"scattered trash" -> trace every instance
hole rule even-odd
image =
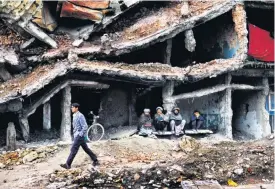
[[[227,183],[228,183],[229,186],[236,187],[239,185],[231,179],[229,179]]]

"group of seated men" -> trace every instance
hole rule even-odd
[[[177,136],[184,132],[184,130],[186,122],[182,117],[180,113],[180,108],[176,107],[173,108],[171,112],[164,114],[163,112],[163,108],[161,107],[157,107],[156,109],[156,113],[153,119],[151,117],[150,113],[150,109],[144,109],[144,112],[141,116],[139,122],[138,128],[139,134],[144,135],[148,135],[152,134],[154,125],[155,130],[160,133],[162,130],[163,132],[166,127],[168,131],[170,131]],[[190,123],[192,127],[192,129],[196,131],[203,126],[204,122],[204,118],[201,116],[199,111],[195,110],[192,116],[191,117],[191,121]]]

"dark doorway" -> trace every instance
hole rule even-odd
[[[158,106],[162,106],[163,103],[162,98],[162,88],[153,88],[151,91],[144,95],[138,98],[137,97],[136,107],[136,111],[139,117],[143,112],[144,108],[149,108],[151,111],[151,116],[152,116],[156,113],[156,109]]]
[[[93,111],[97,116],[100,108],[100,106],[101,96],[103,91],[101,90],[92,89],[79,87],[72,87],[72,91],[71,89],[72,95],[72,103],[76,103],[75,102],[80,104],[80,110],[87,119],[89,116],[89,112],[92,111]]]

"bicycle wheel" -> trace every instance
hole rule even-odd
[[[101,140],[104,134],[104,129],[102,125],[97,123],[98,124],[94,124],[88,128],[87,135],[88,142],[89,141],[97,141]]]

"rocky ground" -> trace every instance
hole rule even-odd
[[[61,144],[52,146],[27,149],[21,149],[14,152],[6,152],[0,156],[1,167],[0,172],[0,188],[6,189],[13,188],[45,188],[49,189],[62,188],[175,188],[204,188],[198,186],[203,180],[209,188],[221,188],[220,184],[224,186],[234,183],[240,185],[264,183],[273,183],[274,163],[274,141],[273,137],[258,141],[242,142],[226,141],[220,142],[216,140],[212,142],[206,139],[200,140],[189,137],[185,137],[173,140],[145,138],[138,136],[134,136],[117,140],[109,140],[101,141],[89,144],[98,156],[101,163],[100,167],[94,168],[91,165],[91,161],[81,149],[75,160],[71,170],[60,169],[59,164],[65,162],[69,152],[70,146]],[[233,180],[228,183],[229,179]],[[214,180],[210,183],[207,181]]]

